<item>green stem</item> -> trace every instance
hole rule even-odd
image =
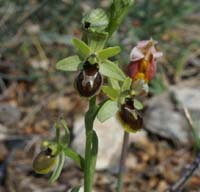
[[[95,170],[96,165],[96,161],[98,150],[98,139],[93,129],[93,125],[96,115],[97,110],[96,101],[96,97],[94,97],[90,99],[89,104],[89,108],[85,116],[85,120],[86,136],[85,151],[84,178],[84,192],[91,192],[92,190],[93,178]]]
[[[110,13],[110,21],[107,29],[106,30],[109,34],[109,39],[112,35],[117,29],[120,25],[126,15],[133,4],[134,1],[132,0],[123,0],[125,1],[119,0],[114,0],[112,5],[111,6],[109,11]]]
[[[129,137],[129,133],[125,132],[124,131],[123,144],[121,153],[121,157],[119,166],[118,181],[117,188],[117,192],[122,192],[123,188],[123,176],[125,168],[125,163],[127,152],[128,143]]]

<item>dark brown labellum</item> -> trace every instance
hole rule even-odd
[[[126,99],[125,104],[124,103],[121,107],[121,109],[118,113],[118,118],[124,129],[129,132],[135,132],[141,129],[143,124],[143,120],[140,112],[134,108],[133,101],[130,99]]]
[[[102,84],[103,80],[103,79],[100,73],[99,72],[98,65],[96,64],[90,65],[92,64],[86,63],[84,66],[82,71],[80,72],[75,81],[75,86],[81,96],[86,97],[90,97],[96,94],[99,90]]]

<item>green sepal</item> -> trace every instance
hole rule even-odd
[[[110,78],[108,78],[108,82],[111,87],[119,91],[120,91],[120,86],[118,81],[114,79]]]
[[[120,54],[121,48],[118,46],[114,46],[116,47],[111,47],[98,51],[97,54],[100,60],[104,60],[114,56],[118,54],[119,52]]]
[[[108,100],[106,101],[105,101],[101,107],[98,112],[97,117],[100,122],[103,122],[107,120],[113,116],[115,115],[118,110],[118,105],[116,101]]]
[[[56,129],[56,141],[59,147],[62,145],[68,146],[68,145],[70,141],[70,134],[67,124],[65,120],[61,118],[60,120],[59,118],[59,120],[55,122],[54,126]],[[65,132],[64,136],[62,138],[61,135],[61,128],[64,128]]]
[[[114,63],[108,60],[106,60],[99,65],[100,69],[100,73],[106,76],[120,81],[124,81],[126,77],[122,70]]]
[[[142,110],[144,108],[143,104],[139,101],[140,100],[134,99],[133,103],[135,108],[138,110]]]
[[[72,41],[73,44],[77,50],[78,50],[82,57],[84,57],[84,58],[89,56],[91,52],[91,50],[89,46],[84,42],[77,38],[73,38]]]
[[[63,137],[61,141],[62,143],[62,145],[64,145],[68,146],[70,142],[70,134],[69,129],[65,120],[63,119],[61,119],[60,122],[62,125],[65,131],[64,137]]]
[[[128,91],[126,90],[130,90],[132,82],[132,79],[128,77],[127,77],[123,83],[122,85],[121,92]]]
[[[91,64],[93,64],[98,63],[98,59],[95,54],[91,54],[88,58],[87,61]]]
[[[43,150],[44,148],[44,150],[49,148],[51,151],[52,156],[53,156],[57,155],[58,151],[58,146],[56,142],[54,141],[50,141],[46,140],[42,142],[42,146],[41,146]]]
[[[130,91],[127,90],[127,91],[120,92],[120,96],[118,101],[121,105],[125,103],[126,98],[130,98],[131,96],[130,95]]]
[[[51,184],[55,182],[59,177],[63,168],[65,160],[65,155],[63,151],[61,151],[58,157],[58,160],[57,165],[50,179],[49,178],[49,183]]]
[[[94,32],[88,32],[89,40],[89,46],[91,47],[92,51],[92,52],[96,52],[103,49],[107,40],[108,36],[108,33],[106,32],[98,32],[100,33]]]
[[[102,86],[102,91],[112,100],[116,100],[119,94],[119,91],[109,86]]]
[[[77,71],[80,67],[82,62],[78,56],[76,55],[72,56],[71,56],[61,60],[56,63],[56,68],[57,70],[66,71]]]

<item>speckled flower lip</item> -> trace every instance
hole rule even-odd
[[[134,107],[133,102],[131,98],[127,98],[129,99],[126,99],[124,104],[122,105],[120,110],[119,110],[117,114],[117,118],[120,122],[124,129],[128,132],[135,132],[141,129],[143,124],[143,120],[140,111],[136,110]]]
[[[84,66],[82,71],[81,71],[77,77],[75,82],[75,86],[80,95],[84,97],[90,97],[94,95],[99,91],[103,81],[103,79],[100,73],[99,72],[98,65],[96,64],[90,64],[88,61]]]

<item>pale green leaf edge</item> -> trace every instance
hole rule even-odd
[[[115,115],[118,110],[118,106],[116,101],[107,100],[107,101],[104,102],[104,103],[99,110],[97,116],[98,120],[103,123],[104,122],[110,118]]]
[[[72,56],[65,58],[61,60],[56,63],[56,68],[57,70],[66,71],[77,71],[79,69],[82,62],[78,56],[77,55],[73,55],[75,56]]]

